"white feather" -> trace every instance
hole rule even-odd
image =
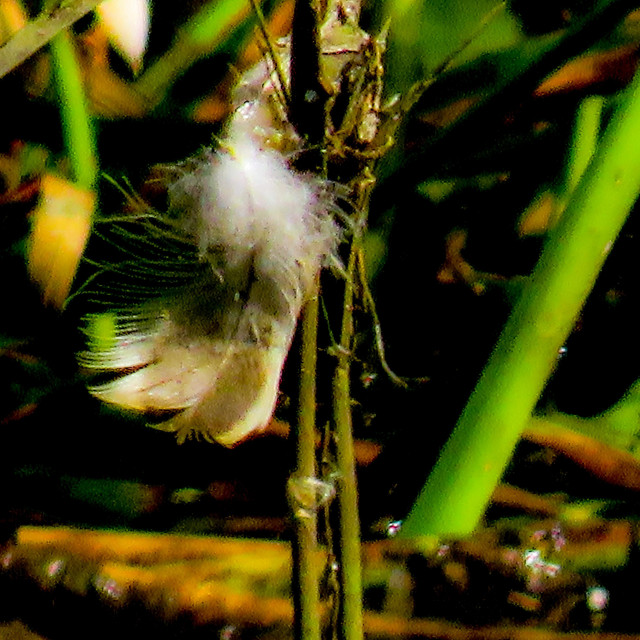
[[[183,292],[129,310],[120,315],[111,336],[96,336],[96,323],[87,323],[90,349],[79,358],[88,371],[120,373],[119,377],[90,387],[93,394],[104,401],[140,411],[177,411],[161,428],[177,432],[180,442],[193,433],[229,446],[268,423],[276,403],[282,369],[294,334],[298,315],[315,282],[317,273],[335,249],[339,233],[330,213],[331,201],[319,179],[295,172],[279,152],[262,148],[256,137],[237,127],[221,148],[183,164],[169,190],[172,219],[197,248],[200,258],[210,269],[208,277]]]
[[[129,265],[128,287],[149,291],[148,275],[162,269],[158,284],[172,271],[161,266],[168,256],[181,274],[175,290],[119,309],[115,322],[100,323],[100,315],[87,318],[88,349],[79,358],[88,372],[113,375],[111,380],[89,386],[92,393],[106,402],[141,411],[172,411],[176,413],[158,428],[176,432],[180,442],[192,434],[230,446],[270,421],[277,399],[281,375],[303,303],[312,292],[319,270],[333,257],[340,235],[331,213],[335,210],[333,191],[318,177],[296,172],[288,161],[304,147],[287,117],[274,66],[263,60],[241,78],[234,92],[234,111],[219,149],[203,153],[173,168],[169,194],[169,214],[148,223],[149,241],[139,243],[140,256],[125,260]],[[173,247],[167,250],[161,246],[163,233],[190,255],[183,260]],[[286,43],[278,48],[281,67],[287,66],[288,49]],[[193,265],[194,277],[185,279],[184,265]],[[131,243],[126,228],[119,236]],[[143,255],[155,250],[155,261]],[[114,289],[104,285],[102,297]],[[124,267],[112,270],[125,277]]]

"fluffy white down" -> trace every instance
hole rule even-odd
[[[316,177],[298,173],[292,170],[283,156],[276,151],[261,148],[253,136],[236,134],[211,159],[207,175],[207,183],[201,192],[199,245],[202,251],[211,246],[225,246],[230,262],[242,263],[250,254],[257,260],[262,274],[277,280],[282,277],[290,278],[292,269],[302,269],[300,286],[306,287],[327,256],[333,252],[337,236],[336,227],[327,210],[327,196],[322,191],[320,182]]]

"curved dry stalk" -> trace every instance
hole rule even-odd
[[[27,59],[50,41],[57,34],[70,26],[96,7],[102,0],[60,0],[53,8],[46,10],[20,30],[5,44],[0,49],[0,78],[1,78]]]

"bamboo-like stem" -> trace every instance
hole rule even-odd
[[[320,640],[321,634],[319,603],[319,580],[317,562],[317,513],[315,508],[304,509],[302,505],[297,506],[292,500],[293,518],[293,580],[294,624],[296,640]],[[297,468],[294,481],[304,482],[305,479],[315,479],[317,466],[315,449],[316,423],[316,379],[318,304],[318,298],[315,294],[305,305],[302,321],[302,350],[300,380],[299,410],[296,437]]]
[[[404,524],[401,535],[408,538],[424,535],[466,535],[476,527],[547,380],[557,362],[558,351],[565,341],[640,190],[640,72],[623,96],[599,144],[596,152],[559,223],[549,237],[538,264],[509,319],[483,373],[438,461]]]
[[[98,165],[95,138],[90,115],[87,108],[81,75],[71,37],[67,31],[62,31],[50,42],[58,93],[66,148],[71,163],[74,180],[81,186],[88,189],[94,186],[98,176]]]
[[[0,48],[0,78],[23,62],[50,41],[56,34],[70,26],[76,21],[95,8],[101,0],[61,0],[56,7],[43,13],[31,21]]]
[[[337,498],[339,513],[339,536],[337,550],[339,555],[341,600],[340,605],[339,630],[341,640],[363,640],[363,615],[359,513],[351,413],[350,374],[350,366],[353,337],[353,308],[354,286],[360,238],[357,234],[354,238],[348,263],[343,306],[343,312],[340,343],[338,347],[337,362],[333,383],[333,394],[338,482]]]

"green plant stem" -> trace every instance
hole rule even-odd
[[[337,549],[339,555],[341,600],[339,631],[341,640],[363,640],[363,617],[359,514],[351,413],[350,376],[350,366],[353,335],[353,315],[352,311],[356,273],[357,256],[360,239],[357,235],[353,241],[348,264],[344,298],[341,337],[337,355],[337,363],[333,383],[333,391],[338,485],[337,498],[339,513],[339,537]]]
[[[500,478],[521,433],[557,360],[559,349],[567,338],[608,253],[640,191],[640,72],[625,92],[586,171],[556,228],[552,231],[538,263],[510,317],[480,379],[439,459],[404,524],[401,534],[405,539],[423,535],[467,535],[476,527]]]
[[[70,26],[76,21],[95,8],[101,0],[67,0],[59,2],[54,8],[43,12],[19,31],[6,43],[0,49],[0,78],[1,78],[49,42],[56,34]]]
[[[211,53],[241,25],[249,14],[251,7],[249,1],[227,0],[215,0],[207,3],[179,32],[172,46],[164,55],[154,62],[132,86],[135,91],[146,98],[152,106],[159,104],[176,79],[198,59]]]
[[[319,580],[317,562],[317,514],[314,508],[303,510],[293,505],[293,593],[295,617],[295,640],[320,640],[321,634],[319,603]],[[316,478],[316,457],[315,453],[316,431],[316,371],[317,349],[318,299],[317,295],[308,301],[304,308],[302,322],[302,348],[298,426],[296,435],[297,468],[295,476],[299,480]]]
[[[88,189],[94,186],[97,179],[98,165],[94,133],[84,94],[82,78],[71,37],[67,31],[61,31],[51,42],[51,50],[60,105],[66,148],[71,163],[74,180],[81,186]]]

